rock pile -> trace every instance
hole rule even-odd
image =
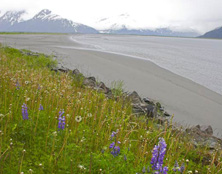
[[[128,92],[123,93],[123,97],[124,97],[130,101],[132,106],[133,112],[136,116],[144,115],[148,118],[154,118],[159,126],[159,127],[167,125],[170,126],[169,123],[168,119],[171,115],[167,112],[164,109],[159,102],[155,102],[147,97],[142,99],[135,90],[134,92],[126,93]],[[198,125],[190,128],[187,128],[183,133],[190,136],[195,147],[196,146],[201,146],[208,147],[210,151],[211,150],[216,150],[214,149],[222,148],[222,140],[213,136],[213,130],[211,126],[202,126]],[[95,77],[86,77],[77,69],[71,70],[62,66],[59,67],[51,69],[52,71],[64,73],[69,73],[77,78],[81,79],[84,86],[91,88],[103,93],[109,98],[113,98],[117,97],[112,94],[112,90],[106,86],[103,82],[97,82]]]

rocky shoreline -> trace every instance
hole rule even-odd
[[[172,128],[172,131],[176,132],[180,131],[181,135],[185,135],[189,137],[191,143],[195,146],[202,146],[208,148],[210,152],[216,151],[222,148],[222,139],[218,138],[213,135],[213,128],[209,125],[198,125],[190,127],[185,129],[168,123],[172,116],[162,107],[160,103],[153,100],[147,97],[141,98],[136,91],[130,92],[125,92],[123,91],[122,95],[126,100],[131,102],[133,112],[135,116],[142,116],[142,115],[146,117],[146,119],[153,118],[156,122],[158,127],[163,128],[167,126],[168,128]],[[83,85],[98,91],[104,93],[107,98],[114,98],[118,97],[113,94],[113,90],[109,88],[102,82],[97,82],[95,77],[91,76],[86,78],[78,69],[70,70],[60,64],[55,68],[50,69],[58,73],[68,73],[73,76],[78,80],[81,80]],[[41,54],[32,52],[21,51],[21,53],[31,56],[38,56]]]

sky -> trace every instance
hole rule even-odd
[[[73,20],[75,22],[82,23],[101,30],[101,26],[99,26],[98,21],[103,18],[112,17],[127,13],[130,17],[137,21],[137,28],[149,28],[168,27],[180,30],[196,30],[201,33],[203,33],[218,27],[222,26],[222,0],[0,0],[0,9],[1,13],[0,15],[9,10],[26,10],[27,12],[26,18],[32,17],[42,9],[49,9],[54,13],[66,18]]]

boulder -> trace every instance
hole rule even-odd
[[[74,69],[72,72],[73,75],[77,75],[77,76],[81,75],[80,71],[78,69]]]
[[[60,67],[52,68],[51,71],[59,72],[66,73],[70,72],[71,70],[62,66]]]
[[[146,107],[147,117],[152,117],[153,118],[157,116],[157,110],[155,105],[150,105],[152,104],[149,105]]]
[[[95,77],[87,77],[89,78],[85,78],[83,82],[83,85],[88,86],[94,88],[96,87],[96,81]]]
[[[141,115],[146,115],[146,105],[140,103],[136,104],[131,103],[133,104],[132,105],[133,113],[138,116]]]
[[[128,96],[132,102],[134,104],[138,104],[142,103],[142,101],[140,97],[136,91],[133,91],[133,92],[128,95]]]
[[[201,127],[199,128],[202,133],[209,135],[213,135],[213,130],[211,126],[210,125],[206,126],[207,125],[201,125],[203,126],[199,126]]]
[[[106,94],[111,93],[111,89],[105,86],[106,85],[102,82],[101,82],[98,84],[98,88],[102,90],[102,92],[104,92]]]
[[[164,116],[169,117],[171,115],[167,112],[164,112]]]

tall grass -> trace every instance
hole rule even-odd
[[[104,94],[78,84],[79,82],[76,77],[65,73],[58,73],[51,71],[49,67],[56,66],[56,62],[50,58],[43,55],[37,56],[28,56],[23,54],[18,50],[6,47],[0,49],[0,174],[21,173],[37,173],[35,174],[50,173],[72,174],[83,173],[110,173],[117,174],[121,173],[126,174],[147,172],[147,167],[151,168],[150,162],[154,145],[158,144],[159,138],[163,137],[167,145],[166,154],[164,160],[164,165],[168,167],[168,173],[177,173],[172,170],[176,160],[180,166],[183,162],[185,166],[185,173],[221,173],[221,151],[216,151],[210,153],[206,148],[194,147],[187,137],[181,131],[175,131],[172,125],[158,125],[155,120],[147,119],[144,117],[135,117],[132,112],[131,104],[120,97],[113,99],[106,98]],[[119,140],[120,153],[114,157],[111,153],[110,144],[115,141],[117,143]],[[65,121],[65,129],[58,128],[60,111],[64,111]],[[23,120],[22,111],[22,106],[24,103],[28,106],[28,119]],[[117,132],[115,139],[111,139],[111,135],[113,131]],[[120,94],[122,90],[118,89],[116,95]],[[41,104],[44,110],[39,110]]]

